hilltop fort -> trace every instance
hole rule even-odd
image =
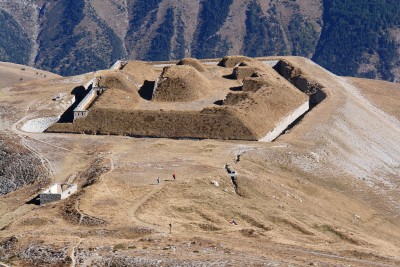
[[[250,140],[271,141],[278,137],[288,127],[311,108],[324,99],[325,95],[320,84],[302,76],[301,70],[293,67],[283,60],[276,60],[238,56],[227,56],[221,59],[201,60],[188,58],[175,62],[164,62],[118,61],[111,69],[96,72],[92,80],[84,87],[82,97],[76,99],[74,105],[72,120],[59,122],[49,128],[47,132],[61,132],[149,137],[215,139]]]

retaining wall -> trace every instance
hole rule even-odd
[[[74,193],[77,192],[77,186],[78,185],[74,184],[72,185],[67,189],[61,193],[61,199],[63,199],[67,198]]]
[[[40,194],[39,197],[40,201],[40,205],[41,205],[52,202],[61,200],[61,194]]]
[[[97,94],[96,90],[95,89],[91,89],[81,102],[78,105],[74,110],[74,120],[79,118],[83,118],[87,116],[88,115],[88,111],[87,108],[94,99],[96,98]]]
[[[259,140],[259,141],[264,142],[270,142],[274,140],[282,134],[288,127],[290,125],[295,121],[301,116],[309,110],[310,106],[309,101],[307,101],[293,112],[278,123],[273,130],[269,132],[266,136],[260,139]]]

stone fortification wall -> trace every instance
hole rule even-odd
[[[93,89],[91,89],[81,102],[80,102],[76,108],[76,110],[86,110],[87,108],[96,96],[97,95],[95,90]]]
[[[281,120],[275,127],[272,131],[271,131],[264,137],[259,140],[259,141],[266,142],[270,142],[274,140],[278,137],[295,121],[301,116],[308,111],[310,107],[309,102],[310,101],[306,101],[306,102],[294,111],[289,115]]]
[[[94,89],[90,89],[90,90],[86,96],[82,100],[74,110],[74,120],[79,118],[83,118],[87,116],[88,115],[88,111],[87,108],[93,101],[96,98],[97,94],[95,90]]]
[[[124,68],[127,63],[127,61],[119,60],[115,62],[110,69],[115,70],[120,70]]]
[[[70,186],[65,190],[61,193],[61,199],[63,199],[67,198],[74,193],[77,192],[77,188],[78,189],[76,184],[74,184]]]
[[[61,194],[40,194],[39,198],[40,200],[40,205],[41,205],[52,202],[61,200]]]

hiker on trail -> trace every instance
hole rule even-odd
[[[240,156],[242,155],[238,154],[236,155],[235,164],[237,164],[240,160]]]
[[[169,232],[171,235],[172,231],[172,225],[173,224],[169,223],[170,232]]]
[[[158,176],[157,180],[157,184],[160,184],[160,178]]]
[[[177,174],[173,173],[173,179],[176,180],[176,175]]]
[[[228,163],[225,165],[225,168],[228,173],[228,174],[232,173],[232,169],[231,171],[230,167]]]

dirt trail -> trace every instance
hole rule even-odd
[[[160,184],[156,186],[147,194],[142,198],[136,202],[133,206],[128,206],[127,208],[126,204],[121,204],[119,199],[109,186],[105,180],[104,182],[107,189],[114,199],[120,208],[126,213],[133,223],[150,228],[156,228],[160,230],[158,226],[153,224],[150,224],[140,219],[137,215],[138,210],[153,196],[159,192],[163,187],[164,186]],[[113,172],[115,170],[115,166],[114,161],[111,156],[107,158],[110,160],[110,169],[109,173]]]
[[[159,184],[161,185],[155,185],[153,189],[141,199],[137,202],[136,202],[134,206],[130,208],[130,214],[132,214],[132,217],[135,222],[140,225],[141,224],[146,226],[152,228],[156,227],[159,228],[159,226],[152,224],[147,223],[139,218],[137,214],[138,210],[149,201],[149,199],[155,195],[163,189],[163,185]]]
[[[28,135],[30,134],[20,131],[17,127],[21,122],[25,120],[26,116],[25,116],[18,121],[13,124],[12,124],[11,128],[12,132],[13,132],[21,138],[21,143],[24,147],[30,151],[36,156],[39,158],[43,166],[48,172],[51,178],[55,173],[54,168],[50,160],[39,150],[28,144],[29,142]],[[35,141],[37,139],[31,138]]]
[[[79,239],[78,243],[74,246],[72,247],[71,256],[70,255],[71,259],[71,267],[75,267],[76,265],[75,251],[78,247],[79,249],[79,247],[83,240],[84,239],[80,238]]]
[[[120,208],[122,210],[126,213],[129,219],[134,223],[140,226],[142,226],[150,228],[156,228],[160,230],[158,226],[153,224],[148,223],[140,219],[137,215],[138,210],[153,196],[160,191],[163,187],[162,185],[154,186],[154,188],[147,194],[142,198],[136,202],[133,206],[128,206],[127,208],[126,204],[121,204],[119,199],[106,182],[105,183],[106,187],[110,194],[113,198]]]

